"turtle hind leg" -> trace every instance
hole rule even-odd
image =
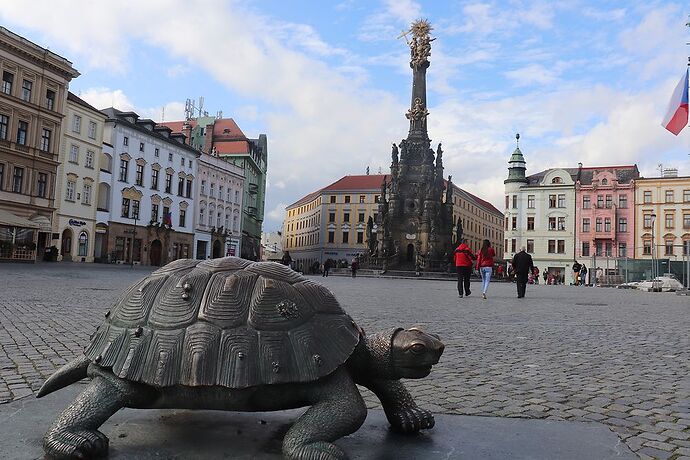
[[[367,411],[365,404],[355,384],[345,370],[341,368],[323,382],[315,383],[309,394],[314,403],[294,424],[286,434],[283,443],[283,453],[286,458],[292,460],[341,460],[348,458],[342,449],[331,442],[337,439],[352,433],[359,429],[366,419]]]
[[[53,423],[45,435],[43,441],[44,449],[50,459],[87,459],[105,455],[108,450],[108,438],[97,430],[106,420],[121,408],[125,406],[125,397],[122,390],[102,376],[96,376],[87,387],[74,401]]]

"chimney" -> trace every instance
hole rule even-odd
[[[212,153],[213,143],[213,138],[214,124],[212,123],[207,125],[205,131],[205,135],[203,151],[208,153]]]
[[[183,123],[181,132],[185,135],[186,141],[187,144],[191,145],[191,132],[192,128],[190,123],[188,121],[184,121]]]

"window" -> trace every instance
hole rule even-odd
[[[556,252],[556,240],[548,240],[548,253],[552,253],[551,254]]]
[[[597,240],[595,243],[595,255],[599,257],[602,256],[603,256],[603,245],[601,240]]]
[[[44,198],[47,196],[47,173],[38,173],[37,190],[37,196]],[[2,170],[4,165],[0,165],[0,185],[2,182],[3,177]]]
[[[219,185],[218,192],[218,198],[222,200],[224,199],[223,193],[224,191],[224,187],[221,185]]]
[[[608,208],[612,208],[612,202],[613,200],[612,195],[608,195],[608,193],[605,197],[605,207]]]
[[[358,244],[362,244],[364,241],[364,234],[362,231],[358,231],[357,234],[357,242]]]
[[[673,203],[674,201],[674,191],[672,190],[666,190],[665,193],[665,202],[668,203]]]
[[[365,203],[365,200],[366,196],[364,195],[359,195],[359,203]]]
[[[512,198],[512,208],[515,209],[519,206],[517,204],[518,202],[518,197],[517,195],[513,195]]]
[[[56,93],[49,89],[46,92],[46,108],[49,110],[54,110]]]
[[[509,228],[509,218],[507,217],[505,217],[505,230],[508,230]]]
[[[126,136],[124,136],[123,139],[123,146],[128,146],[129,142],[129,138]]]
[[[74,180],[68,180],[66,183],[66,187],[65,200],[67,201],[74,202],[76,184]]]
[[[173,154],[171,153],[169,153],[168,157],[168,161],[171,162],[173,161]]]
[[[81,116],[75,114],[74,116],[73,114],[72,127],[72,131],[76,133],[80,133],[81,129]]]
[[[159,148],[155,148],[154,151],[154,155],[157,159],[160,155],[160,150]]]
[[[128,178],[128,160],[124,159],[121,159],[120,164],[120,169],[119,180],[123,182],[127,182]]]
[[[603,185],[607,185],[608,184],[608,180],[605,178],[601,180],[601,184]]]
[[[182,209],[180,209],[179,214],[179,226],[181,227],[185,227],[186,214],[186,210]]]
[[[555,195],[549,195],[549,208],[555,208],[557,205],[557,195],[553,194]]]
[[[673,255],[674,253],[674,249],[673,240],[665,240],[665,255]]]
[[[143,181],[144,165],[138,164],[137,164],[136,168],[136,172],[135,181],[136,185],[142,186],[143,185]]]
[[[163,222],[168,224],[172,227],[172,222],[171,217],[170,208],[166,206],[163,206],[162,218]],[[209,225],[210,227],[210,223],[209,221]]]
[[[181,166],[184,167],[185,165],[185,158],[183,157],[181,157]]]
[[[191,198],[192,190],[192,181],[191,179],[187,179],[186,184],[186,193],[185,195],[187,198]]]
[[[604,221],[604,231],[607,232],[611,232],[611,218],[605,218]]]
[[[329,214],[329,222],[335,222],[335,215],[337,215],[333,212],[332,212],[330,213]]]
[[[598,195],[597,198],[597,208],[603,208],[604,206],[604,199],[603,195]]]
[[[516,247],[517,243],[516,239],[511,239],[511,252],[515,253],[516,251]]]
[[[380,196],[378,195],[374,195],[374,203],[379,203],[380,201]]]
[[[618,232],[625,233],[623,232],[627,232],[627,218],[619,218],[618,221]]]
[[[342,233],[342,243],[344,244],[348,244],[349,242],[349,232],[345,231],[343,232]]]
[[[683,214],[683,229],[690,229],[690,214]],[[0,183],[2,179],[2,176],[0,173]]]
[[[140,152],[144,152],[145,148],[145,146],[143,142],[140,142],[139,149]]]
[[[690,240],[684,240],[683,243],[683,250],[682,252],[684,256],[690,255]]]
[[[364,222],[364,218],[365,214],[363,213],[359,213],[358,216],[358,222]]]
[[[152,204],[151,209],[151,220],[152,222],[156,222],[158,221],[159,209],[159,205],[157,204]],[[200,214],[201,218],[200,220],[203,219],[203,209],[202,209]]]
[[[329,231],[328,234],[328,243],[334,243],[335,233],[334,231]]]
[[[5,71],[3,73],[2,92],[6,94],[11,95],[14,76],[12,73]]]
[[[557,227],[559,231],[563,231],[566,230],[565,225],[565,217],[558,217]]]
[[[205,225],[205,210],[204,208],[200,208],[199,217],[199,224],[201,225]]]
[[[85,183],[83,186],[82,195],[82,203],[86,205],[90,205],[91,203],[91,196],[92,186],[89,184]]]
[[[349,222],[350,213],[346,212],[343,215],[343,221],[345,222]]]
[[[345,195],[344,200],[345,203],[350,203],[350,197],[349,195]]]
[[[685,203],[689,203],[690,201],[690,190],[683,190],[683,202]]]
[[[201,181],[200,193],[204,195],[206,195],[206,181],[204,180]]]
[[[644,214],[643,219],[643,228],[644,228],[648,229],[652,227],[652,219],[651,214]]]
[[[0,139],[5,140],[7,139],[8,130],[9,122],[9,117],[5,115],[0,115]]]
[[[560,255],[561,254],[565,253],[565,240],[558,240],[557,243],[557,251]]]
[[[240,192],[241,191],[237,190],[235,192],[235,203],[238,204],[240,203]]]
[[[231,200],[231,194],[232,190],[230,186],[228,186],[226,192],[226,201],[230,202]]]
[[[505,198],[505,208],[507,209],[509,208],[510,196],[506,195]]]
[[[624,209],[628,207],[628,202],[627,195],[619,195],[619,208]]]
[[[643,194],[643,202],[646,204],[651,203],[652,199],[651,197],[652,195],[651,191],[644,191]]]
[[[606,241],[605,244],[605,254],[603,254],[607,257],[612,257],[612,242],[610,241]]]
[[[596,232],[601,232],[602,230],[602,226],[603,222],[602,218],[596,218],[595,229]]]
[[[152,170],[151,185],[151,189],[156,190],[158,190],[158,188],[159,170],[153,169]]]
[[[517,228],[517,217],[513,215],[511,223],[511,228],[512,230],[516,230]]]
[[[178,196],[183,196],[185,181],[185,179],[181,177],[179,177],[178,180]]]
[[[74,163],[78,163],[79,151],[79,147],[76,145],[72,144],[70,148],[69,162]]]
[[[16,193],[22,193],[23,183],[23,177],[24,169],[20,167],[14,167],[13,181],[13,185],[12,190]]]
[[[529,239],[527,240],[526,251],[529,253],[534,253],[534,241],[533,239]]]
[[[530,209],[534,209],[535,207],[535,195],[528,195],[527,200],[527,208]]]
[[[554,177],[552,180],[552,184],[559,184],[563,183],[563,179],[560,177]]]
[[[26,145],[27,141],[28,123],[28,122],[23,121],[19,121],[18,126],[17,132],[16,143],[20,145]]]
[[[549,217],[548,222],[548,228],[551,232],[552,231],[556,230],[556,217]]]
[[[583,209],[587,209],[591,208],[591,197],[588,195],[584,195],[583,198],[582,205]]]
[[[590,256],[590,243],[588,242],[582,242],[582,256],[585,257]]]
[[[173,193],[171,192],[172,182],[172,174],[166,173],[165,186],[165,192],[168,193]]]
[[[43,127],[42,132],[41,143],[40,150],[46,152],[50,152],[50,147],[52,131]]]
[[[31,102],[31,96],[33,83],[31,81],[27,80],[23,80],[22,89],[22,93],[21,97],[24,101]]]
[[[88,133],[88,137],[92,139],[96,139],[96,135],[97,127],[96,123],[92,121],[89,121]]]
[[[560,208],[565,208],[565,194],[559,194],[558,197],[558,203],[557,207]]]
[[[646,255],[651,255],[652,251],[651,240],[646,240],[644,241],[643,242],[643,254]]]
[[[671,229],[674,228],[674,214],[672,214],[668,213],[670,214],[665,214],[665,226],[667,229]]]
[[[618,250],[618,257],[627,257],[627,244],[625,243],[619,243]]]
[[[139,219],[140,200],[132,200],[132,218],[135,219]]]
[[[527,216],[527,230],[534,230],[534,218],[533,216],[529,216],[528,218]]]
[[[213,198],[214,196],[215,198],[215,184],[213,183],[211,183],[210,186],[209,196]]]
[[[330,203],[336,203],[336,197],[335,195],[331,195],[330,198]]]
[[[589,232],[590,230],[590,225],[591,221],[590,218],[583,218],[582,221],[582,232]]]

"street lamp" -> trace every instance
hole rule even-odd
[[[133,215],[134,222],[134,226],[132,232],[131,253],[130,261],[131,265],[131,268],[134,268],[134,262],[133,258],[134,254],[134,248],[136,237],[136,226],[138,217],[138,213],[137,213]]]
[[[657,270],[655,258],[655,251],[654,230],[655,226],[656,214],[652,213],[650,216],[651,224],[651,231],[652,236],[651,243],[651,249],[652,269],[651,273],[652,279],[652,292],[656,292],[656,286]]]

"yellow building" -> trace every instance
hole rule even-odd
[[[308,272],[311,266],[322,263],[328,259],[349,262],[355,257],[367,251],[367,223],[370,216],[375,223],[378,219],[378,204],[384,177],[389,184],[391,178],[387,175],[348,175],[331,184],[304,197],[286,208],[286,216],[283,225],[282,238],[283,250],[289,252],[298,269]],[[495,248],[498,260],[503,257],[503,214],[489,203],[455,186],[453,192],[454,223],[460,217],[463,227],[464,235],[475,250],[479,250],[483,239],[489,239]],[[379,229],[374,224],[373,233]]]
[[[682,260],[682,256],[687,254],[687,246],[690,242],[690,176],[678,177],[674,170],[666,170],[665,177],[651,178],[639,178],[635,184],[635,258],[642,259],[651,259],[652,255],[658,258],[664,258],[672,260]]]

